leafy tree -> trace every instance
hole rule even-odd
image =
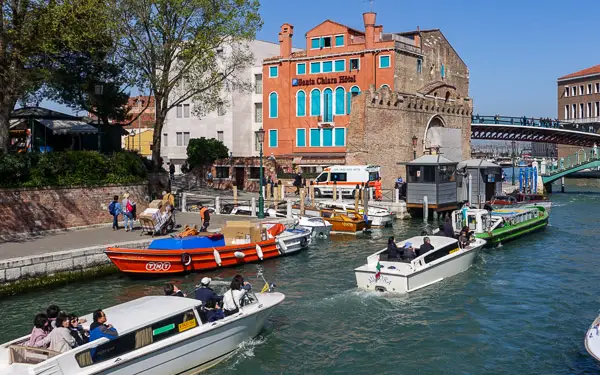
[[[221,141],[212,138],[208,139],[204,137],[197,139],[190,139],[187,148],[187,163],[190,168],[200,168],[203,173],[205,167],[209,166],[219,159],[223,159],[229,157],[229,150]]]
[[[122,37],[119,44],[122,59],[127,63],[131,70],[137,72],[140,85],[148,90],[155,96],[156,114],[152,159],[156,167],[160,167],[160,151],[162,130],[168,111],[185,101],[192,100],[195,105],[195,113],[199,114],[212,110],[222,103],[221,95],[222,90],[233,85],[244,88],[246,82],[237,75],[253,61],[253,57],[245,43],[255,38],[256,31],[263,25],[258,12],[259,0],[116,0],[116,23],[122,26],[119,33]]]

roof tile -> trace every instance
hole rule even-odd
[[[575,78],[594,74],[600,74],[600,65],[597,65],[566,75],[562,77],[558,78],[558,80],[562,80],[571,78]]]

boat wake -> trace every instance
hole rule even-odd
[[[245,341],[238,346],[230,356],[232,358],[231,363],[228,364],[226,368],[232,370],[236,370],[238,365],[243,365],[245,361],[251,358],[255,357],[255,348],[264,345],[267,341],[267,337],[260,335],[252,339]]]

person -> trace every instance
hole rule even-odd
[[[174,285],[170,283],[168,283],[164,285],[164,292],[166,296],[170,296],[187,297],[187,295],[182,291]]]
[[[121,203],[122,212],[124,220],[124,224],[126,232],[133,230],[133,217],[132,213],[133,209],[133,206],[129,198],[129,193],[125,193],[124,195],[123,193],[123,199]]]
[[[468,230],[465,226],[461,231],[458,238],[459,244],[460,247],[463,248],[467,246],[469,242],[467,237],[468,235]]]
[[[174,163],[171,162],[169,168],[170,180],[172,181],[174,180],[175,168]]]
[[[196,299],[202,302],[203,307],[212,308],[218,306],[218,302],[220,302],[223,300],[223,296],[220,296],[215,293],[211,287],[210,289],[211,278],[203,277],[200,282],[199,288],[195,290],[195,299]]]
[[[164,207],[173,210],[175,203],[175,199],[174,195],[169,190],[162,192],[162,203]]]
[[[234,280],[237,280],[242,286],[245,290],[250,291],[252,288],[251,284],[245,281],[243,277],[241,275],[237,274],[238,275],[234,276]]]
[[[70,323],[70,333],[76,341],[77,346],[81,346],[89,342],[89,336],[84,330],[81,326],[78,316],[74,314],[69,314],[68,316]]]
[[[51,305],[47,308],[46,313],[51,331],[54,327],[56,327],[56,319],[60,311],[60,308],[56,305]]]
[[[47,315],[42,313],[40,313],[35,316],[34,321],[34,326],[31,333],[30,338],[26,346],[33,347],[42,347],[42,342],[48,335],[50,330],[50,326]]]
[[[393,236],[390,236],[388,240],[387,248],[388,256],[388,260],[396,260],[400,258],[400,254],[399,252]]]
[[[207,185],[210,187],[212,187],[213,181],[213,176],[211,170],[209,170],[206,175]]]
[[[113,217],[113,223],[112,227],[113,231],[119,229],[118,224],[118,218],[122,211],[122,208],[120,202],[119,204],[119,199],[118,195],[113,196],[113,200],[109,205],[109,212]]]
[[[297,172],[297,173],[294,178],[293,186],[297,188],[296,189],[295,195],[299,195],[300,193],[300,189],[302,186],[302,176],[301,172]]]
[[[422,255],[435,248],[430,244],[430,239],[429,237],[425,237],[424,240],[424,242],[420,247],[416,253],[417,257],[418,256]]]
[[[207,228],[209,227],[210,223],[210,213],[207,207],[201,205],[200,210],[200,216],[202,221],[202,225],[200,231],[201,232],[207,232]]]
[[[381,201],[383,199],[382,192],[382,186],[381,177],[378,177],[376,181],[374,182],[375,194],[375,200]]]
[[[236,275],[232,281],[230,285],[230,289],[223,295],[223,305],[224,313],[226,317],[238,313],[240,307],[242,298],[243,298],[247,291],[246,287],[247,283],[239,281],[244,279],[240,275]]]
[[[443,232],[446,237],[454,238],[454,231],[451,220],[450,216],[447,216],[444,223]]]
[[[273,197],[274,191],[273,193],[274,184],[273,180],[270,174],[267,179],[267,184],[270,185],[270,195],[272,199]]]
[[[106,324],[107,319],[105,313],[100,309],[93,312],[93,322],[90,326],[89,335],[90,335],[89,340],[90,342],[104,337],[109,339],[113,339],[118,337],[118,331],[110,324]]]
[[[70,332],[70,321],[67,315],[61,312],[58,315],[56,319],[56,327],[39,343],[44,347],[48,346],[48,349],[59,353],[63,353],[77,346],[77,342]]]

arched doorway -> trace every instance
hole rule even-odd
[[[434,154],[438,152],[448,159],[455,161],[462,161],[462,146],[461,129],[456,129],[448,127],[444,118],[440,115],[434,115],[429,120],[423,136],[423,154]]]
[[[445,123],[442,117],[438,115],[434,115],[429,121],[426,127],[425,132],[423,137],[424,141],[423,146],[423,153],[426,154],[434,153],[431,151],[435,151],[435,148],[442,145],[443,141],[442,137],[443,137],[441,130],[445,127]]]

